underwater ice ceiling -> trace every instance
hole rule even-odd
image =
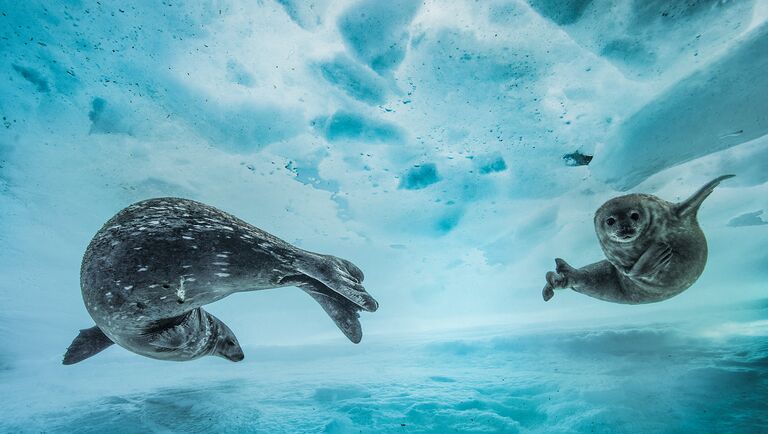
[[[0,116],[0,173],[3,273],[18,279],[2,283],[11,318],[25,318],[40,304],[60,307],[57,320],[68,325],[88,321],[78,294],[78,266],[87,242],[104,221],[127,204],[150,197],[181,196],[210,203],[306,249],[346,256],[366,270],[367,286],[383,309],[368,320],[382,333],[407,331],[415,327],[453,327],[558,314],[563,318],[607,312],[609,308],[574,297],[556,306],[542,306],[540,290],[555,253],[580,259],[579,264],[601,257],[590,219],[602,202],[626,190],[649,192],[675,202],[705,182],[726,172],[738,175],[705,204],[699,217],[710,243],[710,264],[694,291],[670,302],[680,305],[718,302],[723,281],[740,288],[735,299],[759,297],[768,265],[762,212],[768,208],[768,55],[768,5],[763,1],[669,1],[547,0],[474,2],[233,0],[212,2],[0,2]],[[337,332],[300,294],[277,293],[254,301],[243,296],[218,308],[235,313],[230,325],[252,328],[254,317],[266,324],[288,303],[297,318],[305,311],[324,336]],[[241,332],[241,341],[297,337],[305,326],[287,325],[284,330]],[[50,274],[27,273],[41,261],[50,264]],[[23,295],[8,297],[20,280],[28,285]]]

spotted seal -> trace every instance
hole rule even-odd
[[[81,288],[85,306],[97,325],[81,331],[67,350],[62,363],[73,364],[92,356],[115,343],[137,354],[161,360],[186,361],[209,355],[218,356],[234,361],[242,360],[244,355],[234,334],[223,322],[201,308],[234,293],[295,285],[314,298],[353,343],[361,342],[362,334],[358,311],[374,312],[379,305],[361,284],[364,278],[362,271],[347,260],[303,250],[212,206],[182,198],[157,198],[136,203],[120,211],[101,228],[87,247],[81,266]]]
[[[601,300],[626,304],[639,304],[663,301],[680,293],[692,285],[703,272],[708,254],[706,240],[697,220],[697,213],[702,203],[722,181],[735,175],[723,175],[709,182],[688,199],[680,203],[671,203],[652,195],[644,194],[630,194],[610,199],[598,209],[594,218],[595,229],[601,246],[607,259],[578,269],[572,267],[562,259],[556,258],[556,271],[547,273],[543,296],[546,302],[554,296],[554,290],[567,288]]]

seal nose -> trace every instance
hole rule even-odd
[[[242,352],[231,356],[230,359],[231,361],[236,362],[242,361],[244,359],[244,355]]]
[[[616,229],[616,236],[622,239],[627,240],[635,236],[636,232],[636,229],[631,226],[627,225],[622,225]]]

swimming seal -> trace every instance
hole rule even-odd
[[[720,182],[735,175],[724,175],[708,183],[688,199],[680,203],[671,203],[652,195],[644,194],[630,194],[609,200],[597,210],[594,219],[595,229],[601,246],[607,259],[578,269],[573,268],[562,259],[555,259],[556,271],[546,273],[546,284],[542,293],[544,300],[548,302],[554,295],[554,290],[567,288],[604,301],[627,304],[639,304],[659,302],[677,295],[692,285],[703,272],[707,258],[707,246],[705,237],[697,221],[697,212],[703,202]]]
[[[73,364],[92,356],[115,343],[137,354],[163,360],[186,361],[209,355],[220,356],[232,361],[241,361],[244,356],[235,334],[221,321],[201,308],[234,293],[295,285],[314,298],[353,343],[361,342],[362,334],[358,312],[362,310],[374,312],[379,306],[361,284],[364,278],[363,272],[349,261],[332,256],[305,251],[216,208],[191,200],[176,198],[157,198],[136,203],[122,210],[101,228],[87,247],[81,267],[81,288],[85,306],[97,325],[81,331],[67,350],[62,363]]]

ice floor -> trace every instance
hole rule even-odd
[[[115,347],[89,361],[72,367],[44,366],[51,361],[28,360],[0,373],[4,391],[0,400],[4,412],[0,432],[477,432],[566,433],[589,432],[612,433],[759,433],[768,431],[768,340],[768,304],[764,301],[706,312],[712,324],[702,325],[701,320],[626,326],[615,323],[599,328],[556,330],[482,330],[451,337],[414,338],[397,341],[379,340],[363,347],[330,344],[298,347],[246,347],[246,361],[236,365],[220,359],[205,359],[191,363],[165,363],[146,360]]]

